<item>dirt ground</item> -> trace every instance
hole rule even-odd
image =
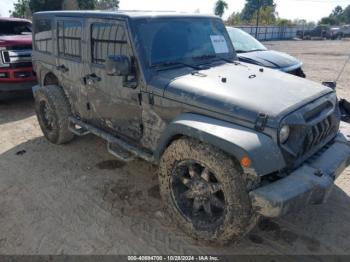
[[[211,247],[200,245],[174,227],[163,213],[157,184],[156,167],[140,160],[125,164],[117,161],[107,153],[105,142],[98,138],[90,135],[76,140],[70,144],[56,147],[45,140],[39,128],[33,109],[32,99],[21,99],[0,104],[0,254],[193,254],[349,254],[350,240],[350,169],[346,170],[338,179],[328,203],[321,206],[311,206],[297,213],[275,220],[262,220],[256,228],[240,242],[226,247]],[[287,52],[301,59],[305,64],[305,70],[308,78],[318,81],[334,79],[350,51],[350,41],[294,41],[270,42],[266,44],[270,48]],[[350,98],[350,63],[339,83],[339,96]]]

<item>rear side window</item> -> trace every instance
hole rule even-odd
[[[103,64],[106,60],[109,55],[124,55],[129,56],[127,41],[126,32],[123,24],[119,23],[120,24],[113,24],[98,23],[92,24],[91,31],[91,42],[92,46],[91,55],[92,63],[99,64]]]
[[[35,50],[46,53],[52,53],[53,49],[52,30],[52,25],[51,20],[45,19],[41,19],[43,20],[36,20],[35,23],[34,42]]]
[[[81,60],[81,46],[82,30],[82,26],[80,22],[74,21],[59,21],[58,24],[58,52],[60,56]]]

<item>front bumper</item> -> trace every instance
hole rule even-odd
[[[33,86],[34,86],[38,83],[35,81],[29,81],[24,82],[15,82],[17,83],[12,82],[0,83],[0,93],[3,92],[15,92],[26,91],[31,92]]]
[[[36,85],[38,83],[35,81],[31,82],[9,83],[0,83],[0,101],[3,101],[16,98],[23,97],[31,96],[32,92],[32,87]]]
[[[307,205],[314,204],[321,204],[326,201],[332,189],[335,180],[350,163],[350,124],[342,122],[340,128],[340,132],[328,147],[320,154],[308,161],[302,166],[286,177],[277,181],[250,192],[253,209],[262,216],[269,217],[278,217],[294,211],[296,211]]]

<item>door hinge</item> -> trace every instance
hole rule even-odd
[[[139,104],[141,107],[142,103],[142,93],[139,93],[138,96]]]
[[[149,93],[149,103],[150,105],[154,105],[154,98],[153,93]]]
[[[255,125],[255,129],[258,131],[263,131],[265,128],[267,122],[268,116],[267,114],[263,113],[259,113],[259,114],[256,120]]]

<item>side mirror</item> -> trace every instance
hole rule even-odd
[[[129,58],[123,55],[116,55],[112,56],[109,56],[106,61],[105,64],[106,69],[106,73],[111,76],[127,76],[131,74],[131,66]]]

